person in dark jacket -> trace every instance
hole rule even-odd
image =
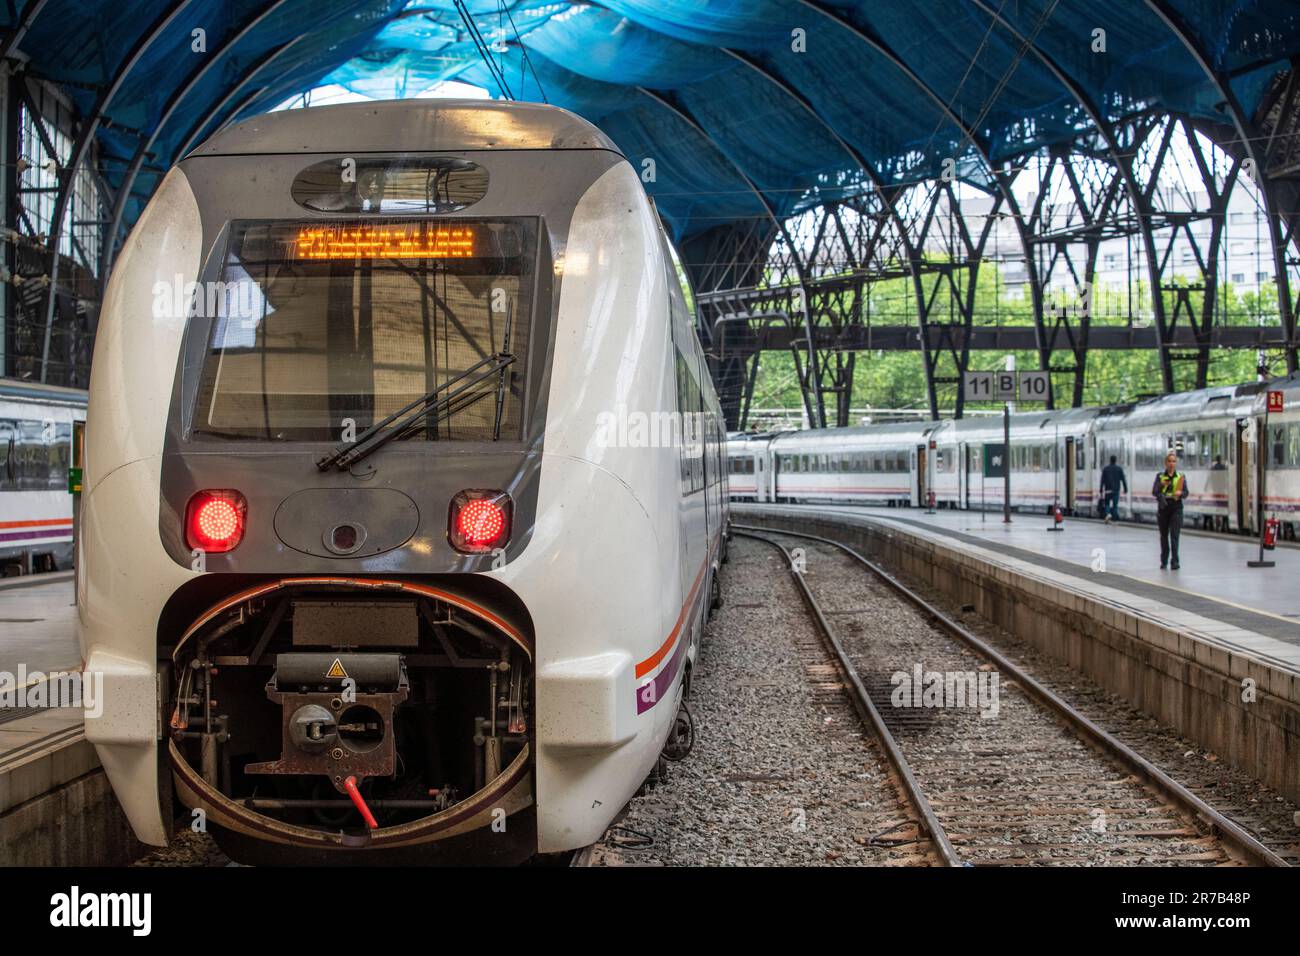
[[[1189,494],[1186,478],[1177,468],[1177,455],[1172,451],[1165,457],[1165,469],[1157,474],[1152,487],[1152,494],[1157,500],[1157,514],[1161,545],[1161,570],[1168,566],[1177,571],[1180,567],[1179,554],[1179,542],[1183,513],[1183,501]]]
[[[1112,455],[1107,466],[1102,470],[1100,486],[1103,497],[1103,511],[1106,523],[1117,521],[1119,517],[1117,508],[1121,490],[1128,492],[1126,477],[1123,468],[1117,464],[1117,457]]]

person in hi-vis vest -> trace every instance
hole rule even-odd
[[[1153,484],[1152,493],[1157,499],[1157,515],[1161,546],[1161,570],[1168,568],[1179,570],[1179,541],[1182,523],[1183,501],[1189,493],[1186,477],[1177,470],[1177,454],[1171,451],[1165,456],[1165,470],[1158,473]]]

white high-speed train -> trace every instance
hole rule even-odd
[[[1261,480],[1265,517],[1278,517],[1284,537],[1294,539],[1300,523],[1300,375],[1271,382],[1228,386],[1173,394],[1129,405],[1013,414],[1010,425],[1011,506],[1018,509],[1098,515],[1101,471],[1113,454],[1125,471],[1129,490],[1120,497],[1120,517],[1154,521],[1156,506],[1149,489],[1169,450],[1177,452],[1191,492],[1185,504],[1186,521],[1212,530],[1258,532]],[[734,434],[728,437],[729,487],[734,501],[842,501],[905,507],[933,504],[947,508],[1003,508],[1004,481],[985,477],[984,455],[1004,441],[1002,416],[752,435]],[[1283,409],[1266,414],[1269,391],[1282,393]]]
[[[138,838],[161,846],[173,831],[174,794],[235,858],[252,862],[508,860],[592,844],[652,770],[679,715],[716,581],[728,511],[721,417],[663,229],[634,169],[599,130],[565,111],[532,104],[420,100],[281,111],[221,131],[169,172],[129,237],[107,289],[94,356],[78,585],[81,640],[89,673],[104,676],[103,714],[87,715],[86,728]],[[672,419],[668,441],[643,424]]]

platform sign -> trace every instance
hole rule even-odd
[[[965,372],[963,384],[966,400],[971,401],[991,401],[993,397],[994,373],[986,371],[982,372]]]
[[[1004,478],[1006,474],[1006,445],[1002,443],[984,443],[982,456],[983,462],[983,477],[988,478]]]
[[[1270,390],[1267,394],[1267,411],[1270,413],[1279,413],[1284,411],[1284,405],[1283,392]]]
[[[1024,402],[1046,402],[1050,394],[1051,384],[1049,371],[1022,371],[1018,372],[1019,382],[1019,401]]]
[[[994,372],[994,399],[1000,401],[1014,401],[1016,397],[1016,373],[1011,371]]]

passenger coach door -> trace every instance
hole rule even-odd
[[[912,504],[915,508],[925,504],[927,491],[926,484],[927,463],[926,448],[924,444],[916,446],[916,466],[915,470],[916,476],[915,486],[916,490],[916,496]]]
[[[956,456],[953,465],[956,471],[957,489],[957,506],[962,509],[968,508],[967,455],[967,445],[963,442],[958,442],[956,450]]]
[[[1248,419],[1238,419],[1237,424],[1236,435],[1235,462],[1236,480],[1233,484],[1236,500],[1236,520],[1238,530],[1248,530],[1251,525],[1253,512],[1250,505],[1252,474],[1254,470],[1254,458],[1251,454],[1252,444],[1247,441]]]
[[[1076,447],[1075,438],[1067,437],[1065,441],[1065,496],[1064,509],[1072,514],[1074,508],[1075,494],[1076,459],[1075,455]]]

